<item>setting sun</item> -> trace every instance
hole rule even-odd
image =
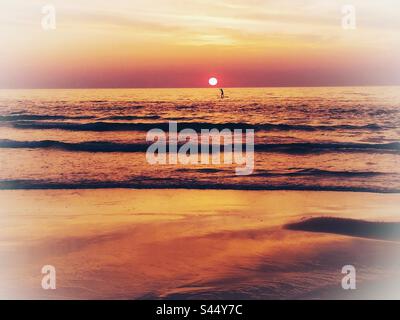
[[[209,79],[209,84],[212,86],[214,86],[218,84],[218,82],[217,78],[213,77]]]

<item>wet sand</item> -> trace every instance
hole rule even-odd
[[[81,299],[132,299],[161,298],[204,299],[213,298],[274,299],[377,298],[399,298],[400,254],[399,241],[376,240],[332,233],[288,230],[285,225],[312,218],[329,217],[386,222],[399,222],[398,207],[400,195],[344,192],[191,190],[156,190],[101,189],[97,190],[0,190],[1,211],[0,258],[0,296],[6,298]],[[41,288],[41,269],[43,265],[54,265],[57,271],[57,290],[46,291]],[[349,264],[355,266],[357,271],[357,290],[347,291],[341,289],[342,267]]]
[[[304,220],[286,225],[286,229],[293,230],[329,233],[359,237],[373,239],[400,241],[400,223],[396,222],[376,222],[360,220],[331,217],[317,217]]]

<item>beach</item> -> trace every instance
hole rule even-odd
[[[284,225],[313,217],[336,217],[399,222],[398,211],[399,195],[339,192],[200,190],[147,190],[101,189],[96,190],[4,190],[0,192],[2,206],[0,242],[2,297],[14,298],[65,299],[278,299],[400,298],[396,287],[399,282],[399,242],[375,240],[361,237],[288,230]],[[354,265],[357,271],[357,290],[346,291],[341,288],[342,266]],[[53,265],[57,271],[57,290],[46,290],[41,289],[42,265]]]

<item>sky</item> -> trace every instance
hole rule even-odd
[[[71,88],[160,87],[207,87],[209,77],[216,76],[222,87],[297,86],[400,85],[400,5],[397,0],[279,0],[107,0],[80,1],[76,0],[1,0],[0,8],[0,88]],[[56,15],[56,29],[44,30],[42,26],[43,15],[42,7],[49,4],[54,6]],[[345,15],[341,10],[346,3],[355,7],[355,29],[343,28],[342,21]]]

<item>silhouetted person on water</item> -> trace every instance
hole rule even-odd
[[[221,87],[220,92],[221,90],[221,99],[224,99],[224,91]]]

